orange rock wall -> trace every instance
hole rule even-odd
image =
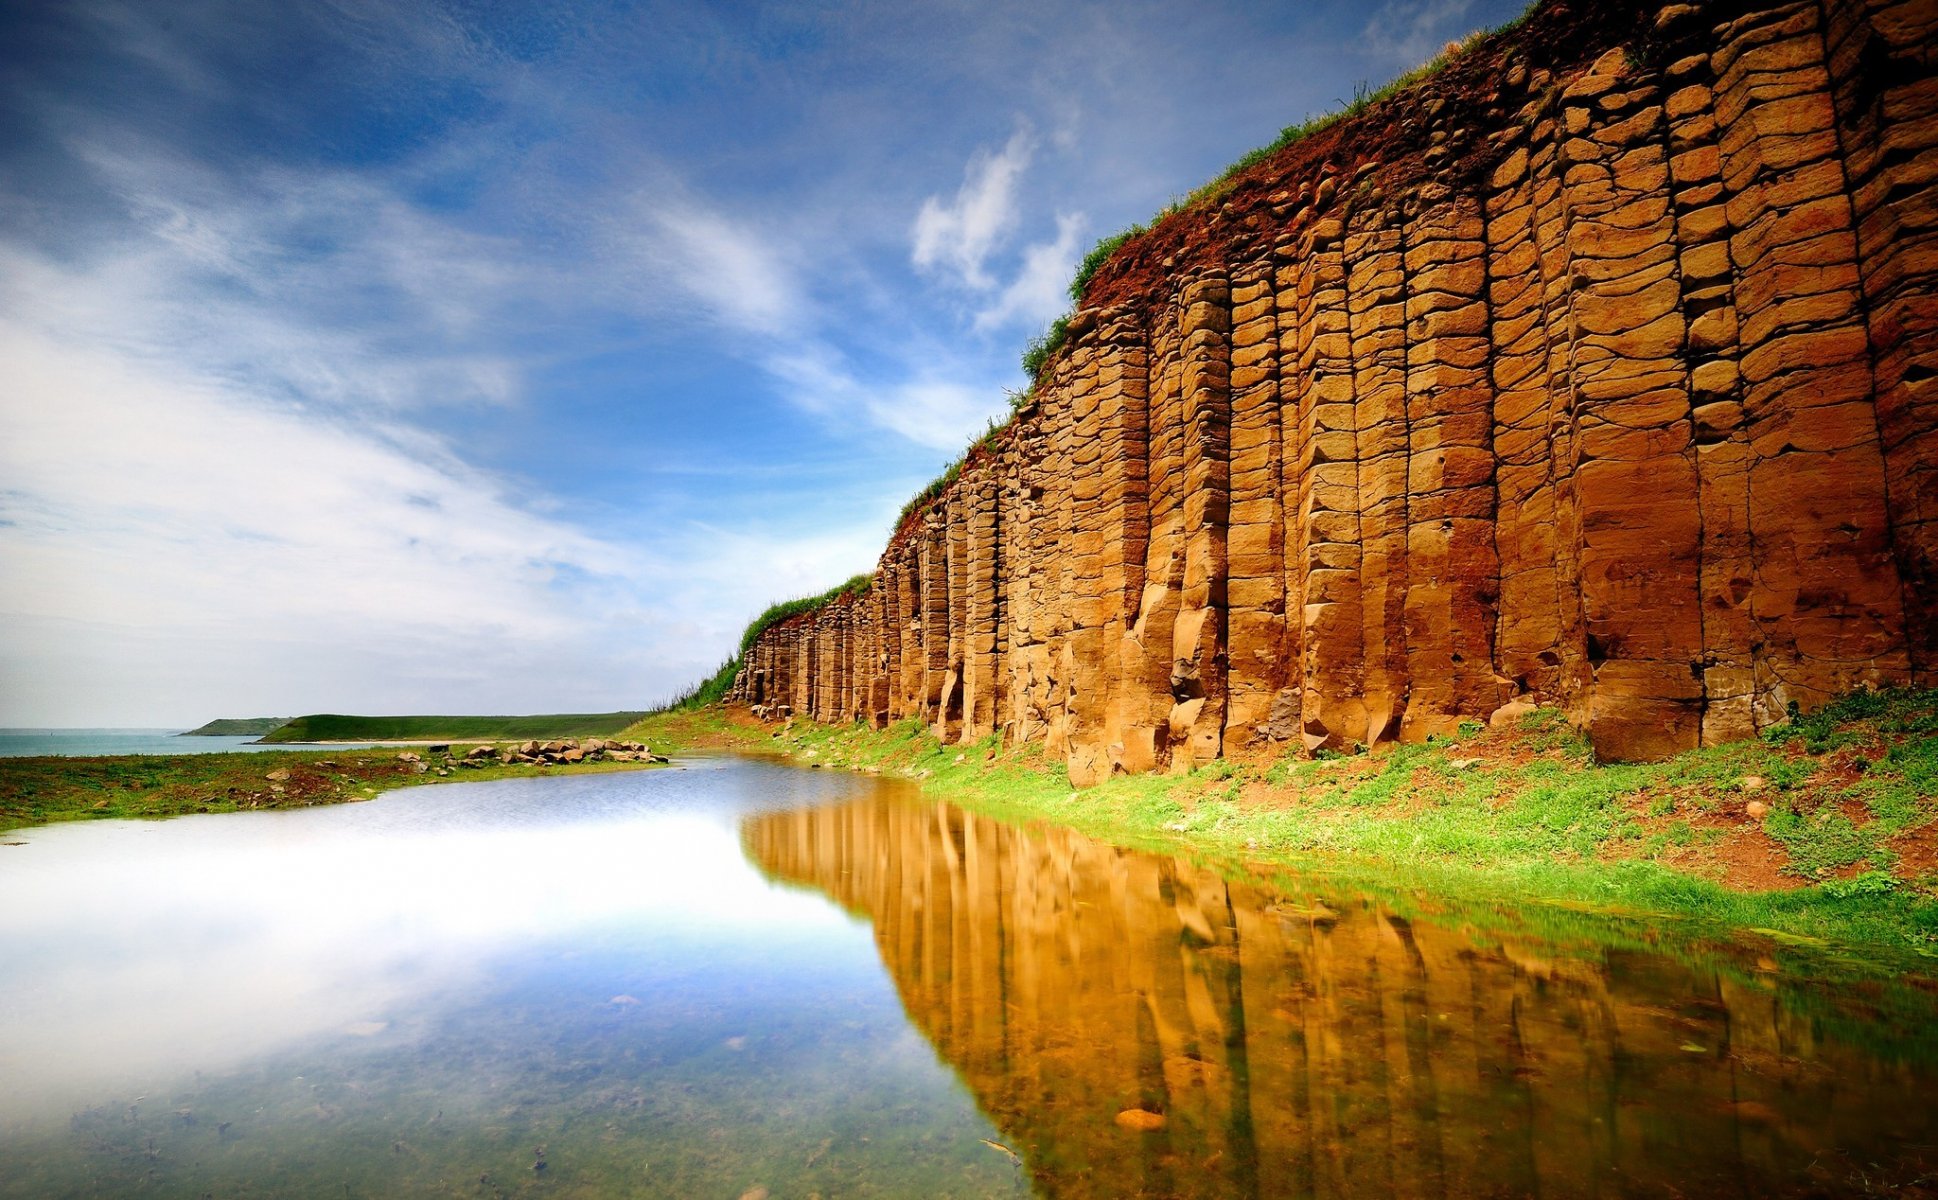
[[[1440,733],[1522,696],[1565,706],[1607,758],[1649,758],[1739,737],[1859,686],[1938,681],[1938,7],[1925,0],[1813,0],[1783,5],[1601,5],[1587,18],[1554,4],[1393,99],[1246,175],[1228,195],[1172,218],[1102,271],[1068,341],[1005,436],[895,537],[868,593],[768,631],[744,664],[737,695],[826,721],[918,719],[950,739],[1044,740],[1082,785],[1115,770],[1184,769],[1223,754],[1299,741],[1309,750]],[[1156,253],[1168,253],[1144,284],[1123,281]]]

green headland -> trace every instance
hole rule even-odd
[[[198,728],[186,731],[179,736],[261,736],[266,735],[288,722],[288,717],[259,717],[255,718],[232,718],[211,720]]]
[[[601,737],[617,734],[646,715],[643,711],[592,714],[551,714],[512,716],[447,715],[375,716],[315,714],[294,718],[266,733],[261,740],[267,743],[378,742],[541,739],[572,737]]]

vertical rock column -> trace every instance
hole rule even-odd
[[[1156,762],[1156,727],[1147,720],[1148,699],[1141,691],[1141,659],[1132,633],[1142,595],[1149,539],[1148,456],[1148,351],[1143,327],[1130,311],[1100,314],[1097,335],[1097,414],[1099,541],[1097,565],[1102,612],[1102,649],[1105,665],[1102,739],[1110,770],[1145,772]]]
[[[1406,376],[1408,438],[1405,633],[1409,697],[1403,732],[1410,741],[1453,731],[1464,714],[1491,712],[1506,696],[1494,672],[1500,561],[1495,547],[1496,507],[1488,305],[1486,301],[1485,222],[1472,197],[1445,195],[1435,184],[1421,194],[1426,207],[1408,226],[1404,266],[1408,277]]]
[[[1364,637],[1360,575],[1359,491],[1351,329],[1347,304],[1347,274],[1340,243],[1345,231],[1337,218],[1318,219],[1303,241],[1303,266],[1297,271],[1298,423],[1301,445],[1298,525],[1305,543],[1296,590],[1302,595],[1301,686],[1301,737],[1306,750],[1349,747],[1364,736],[1367,725],[1364,699]]]
[[[1859,261],[1874,370],[1875,408],[1884,459],[1894,546],[1906,609],[1908,651],[1914,680],[1924,687],[1938,684],[1938,12],[1925,0],[1827,0],[1825,11],[1829,71],[1860,252]]]
[[[877,570],[874,591],[879,600],[881,629],[884,719],[891,723],[900,719],[900,694],[904,631],[901,613],[901,591],[903,584],[903,567],[898,543],[891,541],[885,550]]]
[[[963,731],[963,681],[966,641],[968,557],[965,512],[970,502],[966,483],[960,479],[944,495],[940,505],[942,556],[946,578],[944,670],[934,718],[934,732],[938,739],[947,742],[955,740]]]
[[[1066,730],[1069,741],[1068,768],[1072,784],[1086,787],[1103,779],[1110,769],[1106,748],[1105,710],[1111,694],[1108,676],[1116,656],[1106,653],[1106,627],[1118,601],[1104,587],[1105,526],[1112,515],[1103,502],[1102,394],[1098,384],[1095,313],[1078,317],[1075,341],[1068,352],[1071,438],[1069,464],[1071,521],[1062,555],[1068,562],[1070,620],[1067,643],[1071,669]]]
[[[1852,688],[1904,676],[1903,601],[1891,548],[1867,324],[1864,320],[1854,221],[1830,93],[1820,6],[1809,0],[1746,16],[1716,31],[1715,99],[1736,282],[1736,325],[1713,336],[1738,343],[1750,450],[1748,497],[1755,577],[1750,609],[1761,648],[1756,664],[1758,724],[1781,720],[1790,701],[1812,708]]]
[[[922,517],[921,538],[921,563],[920,629],[923,657],[917,713],[920,719],[940,731],[944,717],[942,705],[949,674],[950,606],[946,512],[936,509]]]
[[[1486,208],[1492,346],[1493,428],[1498,496],[1496,542],[1500,573],[1500,600],[1495,667],[1522,692],[1559,695],[1560,588],[1555,457],[1550,435],[1549,333],[1544,316],[1544,265],[1535,243],[1534,161],[1526,144],[1513,149],[1492,174]],[[1552,161],[1551,144],[1543,157]]]
[[[1345,245],[1357,470],[1357,513],[1360,536],[1361,642],[1364,648],[1363,693],[1366,725],[1352,737],[1369,745],[1398,735],[1409,695],[1404,618],[1410,563],[1407,552],[1409,448],[1406,331],[1406,277],[1403,233],[1397,214],[1370,205],[1354,211],[1348,221]]]
[[[1038,511],[1043,545],[1049,557],[1043,570],[1044,590],[1034,625],[1041,647],[1043,709],[1047,717],[1046,752],[1067,760],[1080,717],[1074,705],[1077,663],[1070,637],[1077,594],[1076,562],[1070,551],[1076,518],[1075,465],[1079,439],[1073,422],[1073,404],[1080,385],[1079,363],[1067,355],[1053,366],[1048,386],[1042,390],[1041,411],[1044,424],[1044,453],[1040,466],[1041,503]]]
[[[1268,269],[1261,265],[1234,272],[1232,284],[1230,483],[1228,650],[1229,697],[1224,741],[1233,749],[1253,745],[1266,735],[1274,700],[1285,685],[1288,666],[1285,597],[1284,509],[1280,501],[1282,454],[1278,384],[1278,314]]]
[[[1141,699],[1144,711],[1137,724],[1152,729],[1152,767],[1168,766],[1172,758],[1171,713],[1178,699],[1173,694],[1174,638],[1185,555],[1183,517],[1185,420],[1182,388],[1180,307],[1176,296],[1153,317],[1150,333],[1148,477],[1149,526],[1143,587],[1128,646],[1137,674],[1125,684]]]
[[[1221,272],[1194,281],[1184,289],[1181,312],[1184,494],[1182,500],[1183,572],[1178,614],[1173,630],[1171,689],[1177,703],[1169,715],[1174,769],[1181,771],[1212,761],[1222,753],[1227,694],[1228,535],[1230,520],[1230,286]]]
[[[1754,659],[1758,640],[1750,609],[1754,573],[1749,504],[1749,469],[1753,459],[1743,401],[1737,339],[1735,279],[1717,143],[1710,55],[1701,52],[1669,64],[1665,83],[1671,205],[1675,216],[1682,309],[1689,322],[1687,343],[1702,533],[1699,587],[1702,619],[1703,743],[1713,743],[1753,733]]]
[[[1587,713],[1588,733],[1599,755],[1618,760],[1658,758],[1696,746],[1700,738],[1702,637],[1697,578],[1701,535],[1673,214],[1670,210],[1662,107],[1654,86],[1628,78],[1627,53],[1613,49],[1563,90],[1564,142],[1561,149],[1571,279],[1572,369],[1578,460],[1575,476],[1582,526],[1580,583],[1594,683]]]
[[[1020,422],[1005,455],[1008,466],[1003,525],[1008,534],[1003,545],[1010,564],[1002,574],[1007,590],[1004,606],[1008,630],[1007,691],[1008,698],[1007,735],[1015,743],[1042,739],[1046,725],[1036,684],[1038,672],[1037,611],[1042,605],[1046,552],[1040,509],[1041,492],[1038,481],[1043,436],[1034,413]]]
[[[993,462],[985,461],[963,477],[966,505],[964,536],[966,546],[963,651],[963,740],[968,743],[989,735],[996,728],[999,699],[1000,666],[997,655],[1001,586],[998,570],[1000,555],[998,509],[999,480]]]
[[[922,572],[922,527],[920,522],[896,547],[903,567],[898,574],[898,621],[901,631],[901,669],[898,687],[897,719],[924,720],[923,684],[927,667],[927,652],[922,637],[923,595]]]
[[[1274,497],[1277,523],[1283,534],[1280,558],[1280,589],[1283,597],[1282,658],[1277,675],[1277,687],[1268,716],[1267,738],[1275,743],[1288,741],[1300,735],[1305,637],[1305,570],[1307,558],[1307,529],[1302,513],[1307,436],[1310,423],[1301,418],[1301,396],[1305,394],[1300,325],[1300,267],[1283,262],[1298,243],[1289,233],[1275,246],[1272,273],[1275,339],[1274,424],[1280,437]]]

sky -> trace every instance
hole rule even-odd
[[[1100,238],[1151,215],[1257,145],[1436,54],[1445,42],[1516,16],[1520,0],[1211,0],[1201,3],[873,0],[773,3],[427,0],[24,0],[0,5],[0,726],[190,726],[221,715],[606,711],[647,707],[712,671],[768,602],[821,590],[874,565],[898,509],[1022,389],[1021,348],[1063,309],[1074,264]]]

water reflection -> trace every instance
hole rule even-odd
[[[287,812],[50,827],[13,833],[0,851],[0,1196],[734,1196],[763,1187],[773,1195],[1021,1195],[1029,1181],[983,1142],[997,1133],[905,1017],[864,927],[817,895],[769,884],[742,857],[737,822],[774,806],[819,804],[853,793],[857,780],[746,763],[717,763],[694,770],[415,788],[368,804]]]
[[[1635,929],[1549,909],[1545,923],[1487,909],[1410,919],[1393,905],[1337,887],[1236,882],[1175,859],[1115,849],[1063,830],[1027,831],[941,805],[876,796],[839,805],[749,818],[741,831],[748,854],[777,877],[814,887],[873,923],[876,943],[909,1013],[1028,1162],[1041,1194],[1063,1197],[1641,1195],[1926,1194],[1938,1131],[1933,1006],[1921,983],[1826,986],[1777,973],[1768,958],[1726,947],[1648,947]]]

